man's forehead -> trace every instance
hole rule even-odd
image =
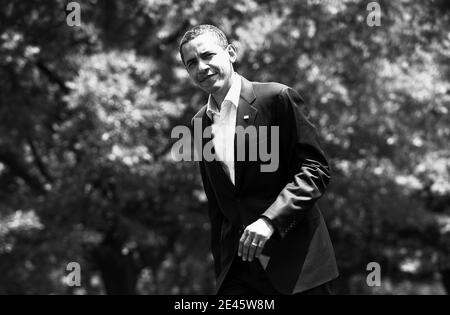
[[[223,48],[219,45],[218,40],[215,36],[209,33],[205,33],[205,34],[200,35],[188,42],[182,47],[183,51],[184,54],[187,55],[191,53],[201,52],[207,50],[215,50]]]

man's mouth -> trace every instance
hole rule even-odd
[[[201,83],[202,83],[207,80],[216,75],[217,74],[213,74],[208,76],[203,77],[198,81]]]

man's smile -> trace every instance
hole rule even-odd
[[[217,75],[216,73],[200,78],[199,81],[199,83],[202,83],[208,80]]]

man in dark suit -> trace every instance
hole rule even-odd
[[[215,265],[217,294],[330,294],[330,282],[338,276],[334,252],[323,217],[315,203],[324,194],[330,179],[328,163],[316,139],[316,131],[304,112],[303,100],[293,89],[278,83],[264,83],[250,82],[236,73],[233,66],[237,56],[235,47],[230,44],[222,31],[212,25],[199,25],[185,33],[180,44],[181,58],[193,82],[210,95],[207,103],[195,116],[192,122],[194,129],[200,124],[203,136],[195,148],[204,155],[209,144],[213,158],[202,158],[199,163],[203,184],[207,198],[211,225],[211,247]],[[269,161],[260,154],[269,144],[271,157],[278,161]],[[260,156],[253,156],[255,144],[259,150]]]

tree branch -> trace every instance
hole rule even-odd
[[[162,39],[161,42],[162,45],[166,45],[170,44],[176,40],[176,39],[182,35],[185,30],[186,29],[190,26],[190,22],[187,20],[185,20],[176,30],[167,36]]]
[[[26,166],[24,162],[19,159],[15,154],[8,150],[4,148],[0,148],[0,161],[7,166],[10,171],[15,175],[19,177],[25,181],[32,190],[38,194],[45,194],[45,190],[42,184],[39,179],[29,173]]]
[[[70,90],[65,83],[65,82],[58,74],[51,70],[49,68],[42,60],[37,60],[36,65],[47,77],[50,81],[57,84],[60,88],[66,94],[70,92]]]
[[[32,139],[29,135],[26,135],[26,140],[31,149],[31,151],[33,155],[34,161],[37,167],[43,176],[49,183],[53,183],[53,179],[48,170],[46,166],[43,162],[34,143]]]
[[[193,117],[195,113],[195,109],[191,106],[187,106],[179,116],[173,118],[169,117],[169,126],[187,125],[185,123],[190,121],[191,117]],[[163,148],[154,154],[154,159],[155,163],[157,161],[166,154],[170,151],[173,145],[179,139],[171,139]],[[172,128],[167,129],[167,136],[170,137],[170,135]],[[187,126],[189,127],[189,123]]]

